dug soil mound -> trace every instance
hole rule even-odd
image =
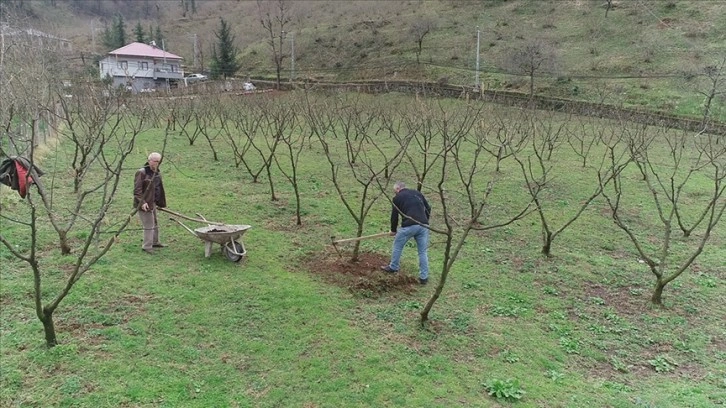
[[[302,260],[300,268],[321,277],[328,283],[347,288],[354,294],[367,297],[371,297],[393,292],[403,292],[408,293],[418,287],[417,275],[403,271],[393,274],[383,272],[380,267],[387,264],[390,258],[386,255],[371,253],[360,253],[356,261],[352,261],[352,253],[346,252],[341,252],[340,256],[335,253],[320,253],[310,254]]]

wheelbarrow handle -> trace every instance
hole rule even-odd
[[[196,236],[197,236],[196,232],[195,232],[180,221],[178,219],[170,217],[170,220],[176,222],[181,225],[181,226],[187,230],[192,234]]]
[[[222,226],[227,224],[209,221],[205,219],[200,219],[189,217],[163,207],[157,207],[158,210],[171,214],[175,216],[189,220],[207,224],[211,225],[215,225]]]

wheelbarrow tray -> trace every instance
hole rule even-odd
[[[193,233],[205,243],[205,258],[211,255],[213,242],[222,245],[222,251],[227,258],[234,262],[238,262],[247,252],[242,241],[241,236],[252,226],[248,225],[230,225],[225,224],[221,225],[209,225],[205,227],[196,228]]]
[[[244,234],[247,230],[251,228],[251,225],[209,225],[209,226],[193,229],[196,236],[205,241],[209,241],[223,245],[229,242],[237,239]]]

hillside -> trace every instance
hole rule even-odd
[[[476,80],[477,26],[479,30],[479,81],[484,88],[529,91],[530,77],[513,60],[513,55],[531,45],[541,46],[542,63],[534,73],[534,93],[644,108],[697,117],[702,115],[705,95],[717,90],[712,114],[719,120],[725,120],[724,101],[726,50],[726,2],[718,1],[613,1],[610,10],[602,0],[546,1],[438,1],[295,1],[283,3],[289,20],[284,29],[287,33],[282,43],[282,77],[304,80],[411,79],[474,85]],[[221,17],[231,24],[242,65],[238,75],[272,79],[276,74],[267,34],[260,23],[260,11],[256,1],[79,1],[25,1],[26,23],[73,40],[75,52],[104,53],[98,36],[116,13],[123,15],[128,37],[133,38],[133,29],[139,22],[142,28],[161,27],[167,49],[186,58],[188,72],[207,69]],[[278,1],[264,3],[275,13]],[[195,36],[198,52],[194,55]]]

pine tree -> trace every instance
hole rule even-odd
[[[137,22],[137,24],[134,30],[135,40],[136,42],[145,43],[146,38],[145,33],[142,26],[140,22]]]
[[[113,20],[111,26],[105,25],[102,35],[103,46],[110,50],[117,49],[126,45],[126,39],[125,24],[121,15],[116,15]]]
[[[212,78],[216,79],[221,77],[225,79],[234,75],[239,70],[241,65],[237,60],[237,49],[234,45],[235,36],[231,33],[231,29],[225,20],[220,17],[220,30],[213,32],[218,40],[218,44],[213,48],[211,68],[211,74]]]
[[[103,31],[101,35],[101,40],[103,45],[106,49],[111,50],[119,48],[115,46],[116,44],[113,34],[110,27],[105,22]]]
[[[159,48],[163,48],[163,39],[164,39],[160,26],[157,26],[156,31],[154,37],[156,44],[157,47]]]
[[[125,24],[122,16],[120,14],[115,17],[114,22],[112,29],[112,32],[115,43],[115,48],[119,48],[125,45],[127,40],[125,28]]]

